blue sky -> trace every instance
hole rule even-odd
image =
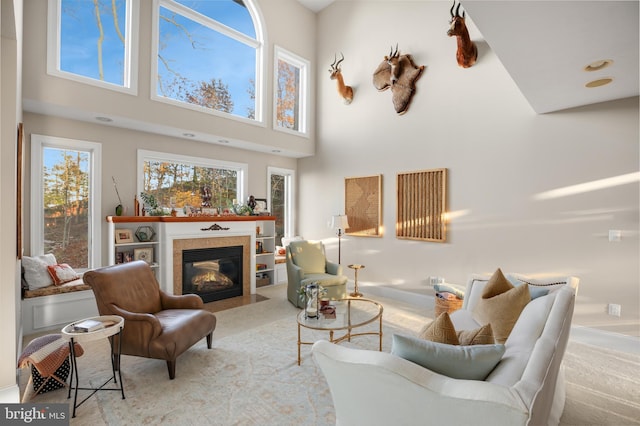
[[[199,81],[221,80],[228,85],[235,106],[233,114],[247,117],[247,108],[254,106],[246,90],[250,87],[249,80],[255,76],[255,51],[241,43],[236,42],[184,17],[176,17],[179,26],[162,21],[160,27],[160,53],[165,61],[169,62],[174,70],[190,80]],[[62,23],[60,64],[61,70],[99,79],[98,62],[98,39],[100,35],[92,0],[62,0]],[[103,56],[104,81],[119,85],[123,85],[124,65],[124,46],[117,33],[111,9],[111,1],[101,0],[101,22],[104,33]],[[251,18],[246,8],[231,0],[176,0],[180,3],[254,38],[255,32]],[[119,28],[124,34],[125,22],[125,0],[116,0]],[[161,78],[167,78],[166,68],[159,61],[158,68]],[[173,12],[161,7],[161,14],[171,16]]]

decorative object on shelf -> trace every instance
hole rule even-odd
[[[382,175],[372,175],[374,176],[356,177],[345,178],[345,213],[351,220],[349,229],[346,234],[355,236],[376,237],[382,237]]]
[[[200,188],[201,206],[202,207],[211,207],[211,200],[212,196],[211,189],[209,186],[205,185]]]
[[[140,242],[147,242],[152,241],[156,234],[154,228],[151,226],[145,225],[143,226],[139,226],[135,232],[135,235]]]
[[[354,93],[352,87],[344,84],[343,76],[341,72],[340,63],[344,60],[344,56],[341,52],[341,59],[337,61],[337,55],[334,54],[334,62],[330,66],[329,72],[331,80],[337,80],[337,88],[338,92],[343,99],[345,104],[348,105],[352,102]]]
[[[123,214],[124,208],[122,204],[122,203],[114,176],[112,176],[113,185],[119,201],[119,203],[116,207],[115,212],[116,212],[116,216],[122,216]]]
[[[141,192],[139,197],[143,200],[144,205],[143,209],[145,213],[151,216],[161,216],[165,215],[164,210],[160,208],[154,195]]]
[[[478,52],[476,44],[471,41],[465,22],[465,11],[460,16],[459,11],[461,5],[459,2],[456,9],[455,16],[453,11],[455,6],[455,0],[454,1],[450,11],[451,16],[450,27],[446,34],[450,37],[455,36],[457,40],[457,46],[456,59],[460,67],[467,68],[472,66],[476,63]]]
[[[256,215],[261,215],[268,214],[267,201],[266,199],[256,198],[255,199],[256,206],[253,209],[253,214]]]
[[[338,244],[339,250],[339,254],[338,263],[341,264],[341,238],[345,230],[349,228],[348,218],[347,215],[332,215],[331,228],[336,230],[338,238],[339,246]]]
[[[403,114],[407,111],[412,98],[415,92],[415,83],[420,76],[425,67],[415,65],[412,58],[409,54],[400,55],[397,44],[394,52],[392,47],[389,55],[385,56],[383,60],[373,74],[373,84],[378,91],[383,91],[391,87],[393,105],[395,110],[399,114]]]
[[[365,268],[365,266],[360,264],[352,264],[347,266],[350,267],[348,268],[354,269],[354,291],[348,295],[351,297],[361,297],[364,295],[363,294],[359,292],[358,285],[358,274],[359,270]]]
[[[247,206],[251,209],[252,213],[256,206],[256,200],[254,196],[252,195],[250,195],[247,201]]]
[[[116,229],[115,232],[115,241],[117,244],[126,243],[134,243],[132,230],[124,228],[122,229]]]
[[[136,248],[138,249],[134,249],[133,258],[133,260],[140,260],[144,261],[148,264],[151,264],[153,261],[153,248]]]

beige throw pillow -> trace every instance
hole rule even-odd
[[[481,297],[472,312],[474,319],[481,323],[490,323],[496,343],[504,343],[507,339],[522,311],[531,299],[527,283],[515,288],[505,277],[499,268],[492,276],[484,289]]]
[[[456,331],[447,312],[443,312],[433,321],[425,326],[420,332],[418,336],[420,338],[434,342],[455,345],[459,345],[459,342]]]
[[[495,342],[491,325],[489,323],[479,328],[472,330],[462,330],[457,332],[457,335],[460,345],[475,345],[494,344]]]

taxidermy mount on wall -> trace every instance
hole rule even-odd
[[[476,63],[478,53],[476,44],[470,40],[469,34],[465,22],[465,12],[463,11],[462,15],[459,14],[460,4],[459,2],[456,9],[455,16],[453,11],[455,6],[455,0],[450,11],[451,18],[450,23],[450,27],[446,34],[450,37],[455,36],[457,39],[457,49],[456,58],[459,66],[466,68],[470,67]]]
[[[373,74],[373,83],[378,91],[383,91],[391,87],[393,105],[395,110],[398,114],[402,114],[406,112],[413,96],[415,92],[415,83],[422,73],[424,66],[416,66],[413,61],[412,57],[408,54],[400,55],[397,44],[394,52],[392,47],[389,55],[385,56],[383,60]]]
[[[344,59],[344,56],[341,52],[341,59],[337,61],[337,57],[338,56],[334,55],[334,62],[330,66],[329,72],[331,80],[337,80],[337,89],[340,96],[344,99],[344,103],[348,105],[352,102],[353,98],[353,90],[351,86],[345,85],[341,71],[340,64]]]

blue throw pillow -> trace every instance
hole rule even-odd
[[[484,380],[500,361],[505,351],[505,346],[501,344],[463,346],[444,344],[402,335],[394,334],[391,353],[435,372],[455,379],[478,380]]]

